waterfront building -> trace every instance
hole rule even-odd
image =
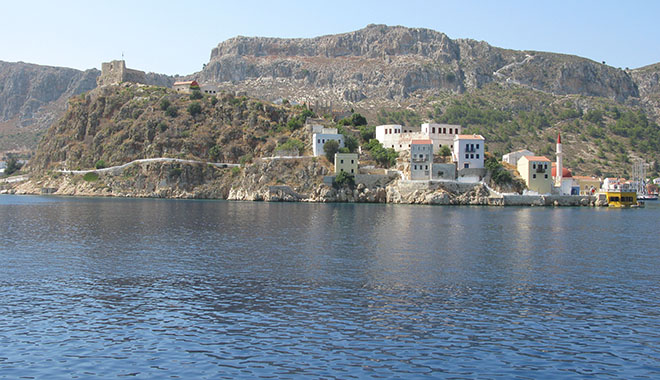
[[[354,175],[358,173],[358,153],[335,153],[334,162],[335,170],[335,174],[339,174],[341,172],[345,172]]]
[[[410,180],[428,180],[432,178],[431,172],[433,167],[433,141],[430,139],[411,140],[410,169]]]
[[[517,162],[517,170],[525,182],[529,190],[533,191],[539,194],[550,194],[552,191],[552,179],[550,175],[551,165],[551,161],[547,157],[541,156],[522,156]]]
[[[338,142],[340,148],[344,148],[344,138],[342,134],[338,134],[334,128],[335,133],[315,133],[312,135],[313,155],[318,156],[324,155],[325,153],[323,146],[326,142],[330,140],[334,140]]]
[[[457,168],[458,170],[466,168],[484,168],[484,137],[480,135],[457,135],[454,137],[453,148],[453,159],[457,164]]]
[[[521,157],[526,156],[535,156],[535,153],[530,151],[526,149],[522,149],[517,151],[508,153],[503,155],[502,157],[502,161],[508,163],[512,165],[517,166],[518,161]]]
[[[598,192],[601,187],[601,183],[599,179],[594,177],[586,176],[573,176],[573,181],[575,185],[579,187],[579,195],[593,195]]]

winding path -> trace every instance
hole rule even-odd
[[[129,167],[136,164],[154,162],[172,162],[188,164],[204,164],[222,168],[236,167],[241,165],[240,164],[228,163],[213,163],[204,161],[169,158],[150,158],[148,159],[140,159],[132,161],[122,165],[114,166],[101,169],[77,170],[57,170],[57,172],[67,174],[85,174],[93,172],[100,173],[110,173],[114,174],[120,172]]]

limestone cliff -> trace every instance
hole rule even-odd
[[[203,81],[219,83],[223,86],[267,99],[287,98],[301,102],[333,102],[346,105],[363,101],[383,101],[387,104],[417,96],[427,96],[448,91],[454,93],[481,87],[485,84],[494,82],[524,85],[537,90],[561,94],[577,94],[610,98],[620,101],[639,96],[637,85],[628,72],[579,57],[552,53],[510,50],[494,47],[484,42],[467,39],[452,40],[442,33],[427,29],[396,26],[371,25],[354,32],[303,39],[262,38],[258,37],[235,37],[221,43],[212,50],[209,63],[196,76]]]

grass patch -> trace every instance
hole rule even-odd
[[[91,172],[87,173],[82,177],[84,181],[89,182],[94,182],[98,180],[99,178],[99,174],[95,172]]]

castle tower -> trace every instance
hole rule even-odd
[[[561,188],[562,184],[563,164],[563,158],[561,138],[561,134],[559,132],[556,147],[556,166],[555,187]]]

